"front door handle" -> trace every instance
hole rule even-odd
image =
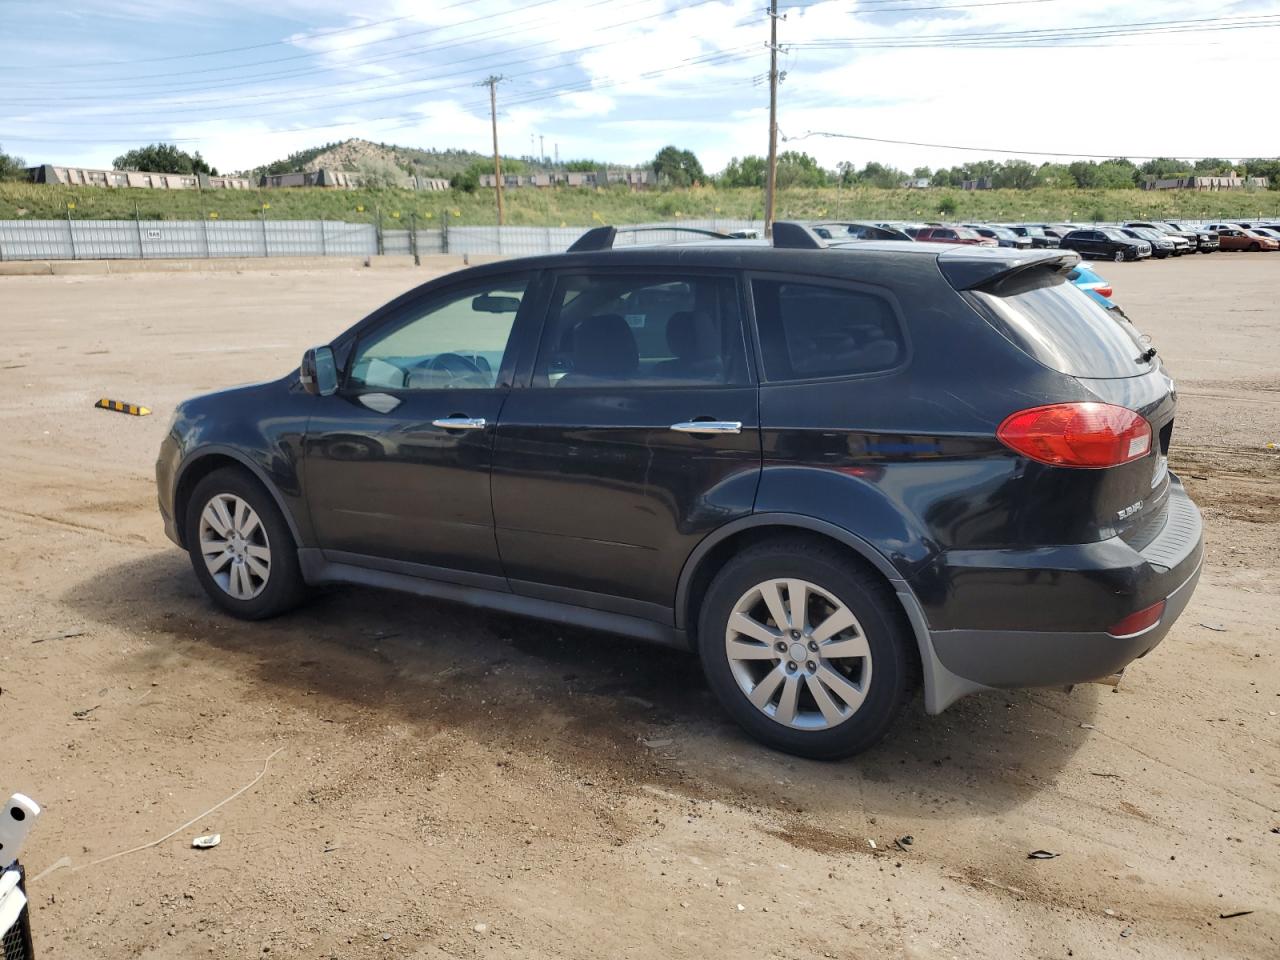
[[[450,430],[474,430],[483,429],[486,425],[486,420],[482,418],[472,418],[456,416],[436,419],[432,421],[433,426]]]
[[[699,421],[686,421],[672,424],[670,430],[685,433],[732,434],[737,434],[741,432],[742,425],[740,421],[697,420]]]

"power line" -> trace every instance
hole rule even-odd
[[[752,44],[730,50],[683,59],[667,67],[650,70],[633,76],[610,81],[598,82],[590,79],[539,91],[531,95],[505,100],[506,106],[517,106],[561,97],[572,93],[611,88],[654,78],[687,69],[689,65],[704,64],[718,65],[742,60],[756,55],[759,46]],[[399,114],[357,118],[324,124],[284,128],[261,132],[262,136],[300,133],[388,121],[403,121],[399,126],[406,126],[423,118],[420,113]],[[103,138],[83,137],[27,137],[20,134],[0,134],[0,142],[67,143],[100,143],[111,144],[135,142],[141,135]],[[160,136],[166,142],[199,142],[205,138]],[[487,105],[487,101],[460,104],[460,108],[466,110],[478,110]],[[705,81],[699,80],[699,89],[705,88]],[[742,82],[735,78],[732,82],[736,87]]]
[[[119,77],[69,78],[63,83],[78,85],[162,80],[177,77],[186,78],[198,74],[224,72],[323,56],[335,52],[331,50],[320,50],[283,57],[191,70]],[[451,24],[437,25],[343,48],[343,52],[360,48],[395,42],[430,33],[436,33],[479,22],[492,22],[492,15],[483,15]],[[339,65],[343,67],[379,62],[433,49],[435,44],[402,53]],[[499,28],[492,28],[470,36],[457,38],[451,44],[475,38],[481,38],[510,33],[514,25],[509,24]],[[536,0],[522,8],[521,12],[560,1],[556,0]],[[270,77],[271,73],[236,77],[236,84],[248,79]],[[596,0],[592,7],[617,0]],[[48,86],[48,82],[39,82],[40,87]]]
[[[469,82],[464,84],[420,90],[386,96],[333,104],[334,108],[346,107],[397,99],[417,95],[428,96],[457,92],[475,85]],[[700,55],[680,61],[680,65],[713,64],[725,56],[736,60],[738,51],[756,48],[752,47],[735,48]],[[579,81],[572,81],[567,85],[551,90],[558,96],[570,92],[578,92],[616,85],[616,82],[599,82],[589,78]],[[280,116],[297,114],[296,108],[286,108],[282,110],[256,114],[243,114],[208,118],[213,121],[269,119]],[[548,71],[562,69],[573,64],[564,64],[555,67],[530,70],[522,73],[505,75],[507,80],[546,75]],[[162,127],[185,122],[179,120],[156,120],[134,125],[135,131],[144,127]],[[534,95],[507,101],[514,106],[546,99],[545,91],[537,91]],[[667,71],[660,70],[636,75],[635,79],[646,79],[652,76],[661,75]],[[571,52],[562,52],[525,59],[530,60],[544,59],[549,56],[561,56]],[[459,75],[452,72],[436,75],[439,80]],[[103,118],[102,124],[112,123],[109,119]],[[463,109],[468,109],[468,105],[463,105]],[[596,47],[605,46],[599,43]]]
[[[462,71],[448,71],[406,77],[402,76],[390,81],[348,84],[340,82],[290,90],[278,90],[267,93],[238,98],[232,103],[212,103],[209,99],[195,100],[161,101],[156,106],[171,107],[192,107],[183,111],[184,115],[200,112],[238,109],[246,101],[266,99],[277,101],[296,95],[316,98],[323,95],[330,87],[347,93],[361,87],[365,92],[462,76]],[[505,67],[529,63],[554,57],[568,57],[631,41],[632,37],[622,37],[572,49],[502,61],[494,65]],[[442,92],[438,88],[431,90],[411,89],[399,94],[377,97],[326,102],[326,106],[342,107],[390,100],[425,93]],[[486,53],[443,62],[436,65],[450,67],[482,60],[493,62],[493,55]],[[12,104],[62,103],[64,98],[44,99],[7,98],[6,102]],[[600,29],[610,30],[635,23],[655,19],[660,13],[608,25]],[[94,97],[77,97],[75,102],[90,101],[120,102],[119,94]],[[558,37],[525,45],[525,50],[559,42]],[[230,119],[272,116],[275,112],[252,115],[239,114],[219,119]],[[133,103],[127,105],[131,114],[139,113],[140,105]],[[296,106],[286,106],[282,113],[296,113]],[[559,69],[567,64],[538,70]],[[528,76],[531,71],[516,76]]]
[[[291,36],[285,39],[208,51],[190,52],[159,57],[141,58],[130,60],[94,61],[65,64],[37,64],[0,66],[0,70],[19,71],[27,72],[38,69],[79,69],[106,66],[115,66],[198,58],[252,50],[281,45],[290,45],[300,40],[322,38],[412,19],[413,14],[353,25],[348,27]],[[479,0],[463,0],[468,4]]]
[[[1205,18],[1186,20],[1153,21],[1068,28],[1042,28],[1016,31],[931,34],[898,38],[831,38],[823,40],[794,43],[789,46],[799,49],[898,49],[944,45],[957,46],[973,43],[1000,43],[1005,42],[1041,43],[1061,40],[1150,35],[1173,33],[1265,28],[1280,26],[1280,15],[1262,15],[1248,18]]]
[[[814,137],[845,139],[886,144],[974,152],[1052,157],[1072,159],[1092,159],[1098,157],[1137,160],[1154,160],[1173,157],[1189,161],[1215,159],[1219,157],[1190,156],[1170,153],[1151,155],[1111,152],[1081,153],[1029,150],[1017,150],[1000,147],[985,147],[900,140],[822,131],[810,131],[800,136],[782,138],[788,142],[799,141]]]

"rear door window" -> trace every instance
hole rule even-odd
[[[1131,323],[1115,318],[1075,285],[1056,275],[1048,281],[1033,282],[997,292],[975,291],[971,294],[983,308],[986,316],[1008,339],[1042,364],[1067,375],[1094,378],[1119,378],[1141,375],[1151,370],[1154,360],[1146,355],[1148,349]]]
[[[872,292],[835,286],[756,278],[752,282],[753,298],[766,380],[779,381],[849,376],[875,373],[897,368],[906,358],[906,346],[896,314],[888,300]]]

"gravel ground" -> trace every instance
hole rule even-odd
[[[852,761],[819,765],[768,752],[745,738],[718,712],[691,657],[604,636],[361,589],[331,591],[291,617],[249,625],[220,616],[202,596],[183,554],[162,537],[151,464],[173,404],[198,391],[277,375],[374,306],[423,278],[414,270],[0,278],[5,353],[0,362],[0,656],[0,715],[10,732],[0,745],[0,788],[28,792],[46,807],[27,850],[37,953],[43,957],[456,957],[1259,958],[1280,956],[1280,664],[1275,609],[1280,586],[1280,455],[1264,447],[1280,440],[1280,255],[1219,254],[1099,268],[1179,377],[1181,405],[1172,458],[1205,511],[1208,567],[1190,608],[1159,650],[1131,667],[1120,686],[980,695],[930,719],[917,703],[882,747]],[[92,409],[100,395],[150,405],[155,415],[139,419]],[[191,850],[192,836],[221,832],[216,850]],[[1038,848],[1062,854],[1049,861],[1027,859]]]

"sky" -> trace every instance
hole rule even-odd
[[[162,140],[199,152],[222,172],[249,168],[322,143],[355,137],[422,148],[492,150],[486,76],[498,75],[499,135],[502,153],[643,164],[667,143],[693,150],[710,173],[734,157],[768,152],[769,21],[765,0],[376,0],[355,4],[327,0],[77,0],[56,4],[0,0],[0,148],[28,161],[104,167],[129,147]],[[1191,0],[906,0],[779,0],[780,150],[804,150],[828,168],[877,160],[906,170],[1017,156],[1035,162],[1109,156],[1246,157],[1280,155],[1274,96],[1280,64],[1280,0],[1216,4]],[[872,142],[850,136],[946,146]]]

